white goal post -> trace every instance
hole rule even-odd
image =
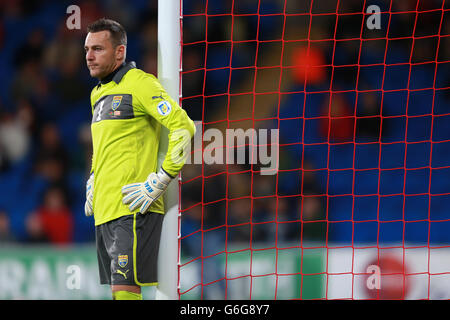
[[[158,78],[167,92],[175,101],[179,101],[180,97],[181,41],[181,11],[180,0],[158,0]],[[164,194],[165,214],[159,250],[158,267],[158,284],[155,298],[159,300],[173,300],[178,299],[178,248],[179,226],[178,220],[179,216],[179,204],[178,179],[174,179]],[[160,148],[158,154],[158,164],[161,165],[166,153],[168,144],[168,130],[163,127],[161,133]]]

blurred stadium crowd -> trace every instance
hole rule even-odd
[[[429,14],[415,15],[416,1],[396,1],[393,10],[412,13],[381,17],[382,30],[361,29],[362,15],[341,16],[336,24],[336,15],[297,16],[285,21],[281,12],[300,13],[334,13],[337,3],[320,1],[311,10],[309,1],[289,1],[286,9],[282,0],[265,1],[235,0],[235,13],[248,13],[249,17],[232,19],[230,15],[204,18],[205,2],[200,0],[183,0],[183,105],[193,120],[225,122],[232,105],[239,105],[232,119],[254,119],[249,122],[260,128],[278,128],[280,132],[280,169],[277,175],[263,176],[252,172],[250,165],[232,165],[233,174],[225,174],[232,167],[188,165],[183,170],[182,206],[182,243],[195,257],[199,238],[215,248],[226,245],[225,240],[240,242],[262,242],[324,240],[347,242],[449,242],[450,141],[450,63],[450,40],[438,36],[450,34],[450,19],[445,19],[439,29],[441,1],[423,1],[420,10],[431,10]],[[127,59],[136,61],[139,68],[156,75],[157,45],[157,1],[137,0],[31,1],[15,0],[0,2],[0,243],[48,242],[58,244],[93,241],[93,220],[85,217],[83,211],[85,183],[91,157],[89,93],[97,81],[90,78],[84,62],[83,44],[87,25],[99,17],[117,19],[128,31]],[[82,30],[67,30],[66,9],[71,3],[81,6]],[[229,13],[231,1],[209,0],[208,14]],[[341,1],[341,12],[363,12],[361,1]],[[389,8],[387,1],[375,1],[386,12]],[[234,125],[248,126],[248,121],[241,120]],[[244,92],[261,92],[258,98]],[[396,40],[386,41],[386,32]],[[231,49],[231,39],[240,41]],[[315,67],[306,72],[305,63]],[[420,38],[413,42],[412,31]],[[283,68],[263,68],[281,64]],[[307,37],[313,40],[307,50]]]
[[[1,242],[48,242],[58,244],[93,241],[93,220],[85,217],[83,211],[86,175],[90,169],[91,149],[90,124],[91,113],[90,102],[90,90],[98,81],[91,79],[85,65],[83,48],[87,25],[100,17],[109,17],[122,22],[129,31],[128,57],[139,62],[139,66],[147,72],[156,73],[156,3],[152,1],[1,1],[0,6],[0,53],[1,57],[0,128],[0,236]],[[66,8],[75,3],[81,8],[81,29],[69,30],[66,25]]]

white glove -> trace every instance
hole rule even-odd
[[[124,204],[129,204],[130,211],[133,211],[140,206],[140,213],[146,213],[151,204],[161,196],[166,189],[172,179],[163,169],[159,169],[158,173],[153,172],[148,176],[146,181],[141,183],[135,183],[126,185],[122,188],[123,200],[122,200]]]
[[[86,217],[87,216],[91,216],[93,213],[93,193],[94,177],[94,173],[92,173],[86,183],[86,197],[85,208],[84,208]]]

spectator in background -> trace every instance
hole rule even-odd
[[[312,47],[308,47],[300,46],[302,47],[295,48],[292,53],[291,62],[294,68],[292,68],[293,78],[295,82],[299,85],[307,84],[312,85],[318,85],[322,83],[326,80],[327,74],[327,69],[325,66],[327,63],[324,55],[322,51],[317,48]]]
[[[4,172],[8,170],[10,165],[8,159],[6,155],[6,153],[1,145],[0,146],[0,173]]]
[[[15,238],[11,231],[10,226],[10,221],[8,213],[4,210],[0,208],[0,244],[7,244],[11,243],[15,241]]]
[[[38,130],[40,126],[38,118],[36,116],[35,108],[33,104],[29,100],[25,99],[20,99],[16,105],[16,116],[15,114],[17,120],[26,131],[30,139],[30,143],[35,144],[37,135],[38,134]]]
[[[330,99],[325,99],[322,108],[324,108],[323,114],[329,114],[329,118],[321,118],[320,133],[323,137],[331,142],[351,142],[354,138],[354,129],[355,121],[352,109],[348,102],[342,94],[331,94]]]
[[[294,220],[293,211],[290,203],[288,199],[280,197],[277,200],[275,197],[269,198],[269,200],[267,208],[270,219],[267,219],[275,222],[265,224],[267,231],[267,238],[271,241],[275,240],[279,242],[284,241],[286,242],[294,240],[294,232],[291,230],[297,226],[297,225],[289,221]]]
[[[303,189],[303,196],[300,202],[300,206],[298,210],[301,214],[301,219],[303,224],[302,229],[302,239],[308,241],[324,241],[326,238],[326,233],[327,223],[322,221],[326,219],[325,207],[326,209],[326,197],[324,196],[325,192],[322,191],[317,179],[316,173],[313,169],[313,165],[309,161],[305,161],[304,163],[302,179]]]
[[[81,148],[81,152],[78,152],[72,155],[71,161],[73,165],[72,167],[78,167],[85,172],[85,176],[89,178],[90,172],[90,166],[85,165],[91,163],[92,159],[92,138],[90,124],[84,124],[79,128],[78,137],[78,141]]]
[[[64,183],[63,179],[66,175],[68,167],[69,158],[67,152],[61,142],[60,134],[56,125],[49,123],[42,127],[40,134],[39,149],[35,157],[36,169],[37,172],[48,179],[51,183]]]
[[[250,206],[247,202],[243,202],[236,200],[234,201],[230,201],[228,205],[228,218],[227,223],[229,227],[228,230],[228,238],[230,242],[241,243],[250,243],[251,225],[251,215]],[[264,234],[256,234],[252,233],[252,240],[258,239],[259,240],[264,237]]]
[[[45,42],[44,32],[40,29],[34,29],[30,34],[24,44],[23,44],[15,51],[14,58],[14,64],[20,68],[24,64],[28,62],[37,62],[37,64],[41,60],[45,45],[44,40]]]
[[[45,192],[42,206],[28,216],[26,223],[26,228],[28,232],[30,242],[49,242],[53,244],[67,244],[73,241],[73,223],[74,225],[72,214],[68,207],[65,192],[60,186],[52,186]]]
[[[148,73],[150,73],[154,75],[157,75],[157,56],[154,52],[150,51],[148,52],[146,52],[143,57],[143,70]]]
[[[25,99],[41,107],[47,105],[51,99],[49,89],[49,82],[44,72],[42,62],[45,46],[45,38],[44,33],[39,27],[30,33],[24,43],[15,50],[13,56],[14,57],[13,62],[16,69],[12,81],[11,90],[11,94],[14,101]]]
[[[44,158],[40,160],[36,167],[36,171],[39,175],[47,180],[52,184],[58,184],[65,185],[65,176],[66,178],[65,172],[64,165],[60,158],[53,157]]]
[[[26,242],[31,243],[47,243],[48,239],[45,235],[43,231],[43,227],[41,222],[38,216],[34,214],[30,214],[25,220],[25,226],[27,234]]]
[[[141,58],[143,66],[143,70],[148,73],[150,73],[157,76],[157,67],[158,63],[157,50],[158,45],[157,36],[157,17],[154,13],[148,12],[142,15],[143,23],[139,28],[141,31],[139,34],[140,40],[139,44],[141,48],[142,56]],[[143,18],[146,17],[146,19]]]
[[[302,198],[302,207],[301,209],[303,225],[302,232],[302,239],[308,241],[323,241],[326,239],[327,225],[322,197],[312,196],[307,196]]]
[[[442,43],[442,45],[440,54],[438,57],[440,61],[447,59],[450,55],[450,41],[446,41]],[[442,86],[446,87],[450,86],[450,68],[447,63],[446,66],[447,72],[443,73],[443,78],[442,80],[443,84]],[[446,24],[442,27],[443,29],[442,35],[443,34],[450,34],[450,20],[448,20]],[[450,98],[450,90],[446,90],[445,89],[444,94],[447,100],[449,100]],[[450,103],[447,103],[446,107],[448,111],[450,108]]]
[[[2,49],[4,45],[5,31],[4,22],[2,21],[0,21],[0,49]]]
[[[4,172],[8,170],[10,168],[9,157],[8,157],[6,149],[3,142],[0,141],[0,172]],[[0,131],[3,124],[6,120],[9,115],[2,109],[2,105],[0,105]],[[0,138],[1,140],[1,135]]]
[[[82,63],[82,52],[79,47],[79,43],[71,40],[64,49],[64,60],[61,60],[58,68],[59,72],[58,76],[56,76],[54,81],[52,81],[51,86],[52,92],[57,93],[58,99],[61,103],[59,110],[60,113],[70,108],[71,104],[75,103],[83,99],[85,94],[90,90],[81,76],[80,66]],[[78,85],[74,85],[75,82]]]
[[[69,62],[69,56],[78,51],[78,47],[75,46],[81,41],[82,41],[81,34],[75,31],[68,30],[65,21],[61,21],[57,27],[56,36],[47,44],[42,58],[42,62],[44,69],[52,75],[59,74],[60,70],[64,65],[65,63]]]
[[[23,159],[28,153],[31,141],[30,132],[34,119],[32,108],[25,99],[20,99],[18,106],[18,111],[15,113],[6,113],[0,114],[0,151],[3,155],[1,157],[5,164],[9,164],[13,165]]]
[[[358,138],[368,138],[371,140],[375,139],[376,141],[380,137],[381,119],[381,111],[380,113],[381,103],[377,97],[377,93],[371,92],[359,96],[361,100],[358,104],[358,108],[356,126],[356,134]],[[384,128],[388,123],[383,123]]]
[[[322,193],[323,194],[316,175],[316,171],[314,171],[314,167],[310,161],[308,160],[304,160],[303,167],[302,179],[303,191],[303,195],[318,195]]]

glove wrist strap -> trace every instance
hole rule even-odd
[[[167,185],[170,183],[173,178],[172,176],[171,176],[161,167],[157,173],[158,176],[161,182]]]

